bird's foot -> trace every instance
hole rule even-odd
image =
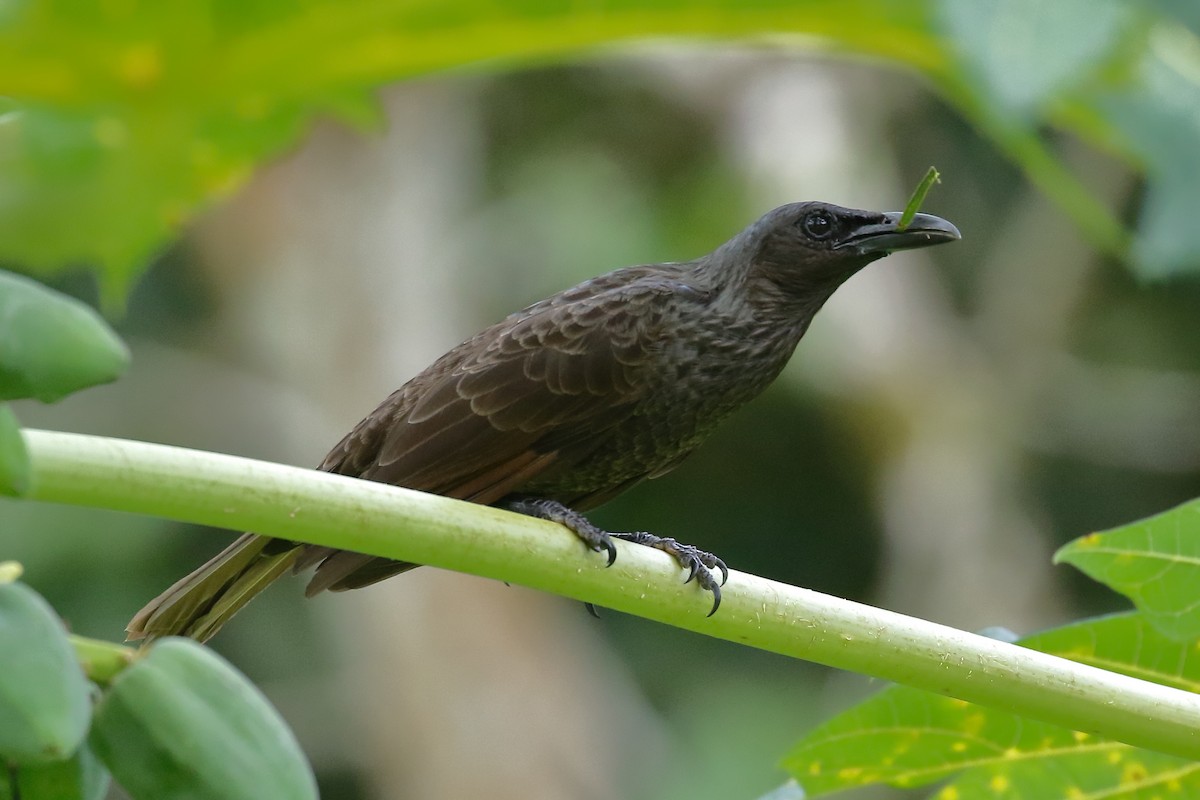
[[[723,560],[709,552],[701,550],[693,545],[683,544],[670,537],[662,537],[646,532],[631,532],[629,533],[610,533],[613,537],[661,550],[674,558],[689,574],[684,583],[696,580],[698,585],[712,594],[714,600],[712,608],[707,616],[711,616],[718,610],[721,600],[721,587],[728,581],[729,571]],[[722,577],[718,582],[713,571],[719,571]]]
[[[607,566],[611,566],[615,561],[617,554],[612,538],[620,535],[607,532],[592,523],[582,514],[567,507],[558,501],[541,499],[522,499],[508,502],[505,507],[511,511],[561,524],[577,535],[591,551],[607,553]]]
[[[608,532],[591,523],[584,515],[567,507],[558,501],[543,499],[520,499],[505,504],[509,510],[562,524],[574,533],[593,551],[607,553],[607,566],[614,564],[617,554],[612,539],[619,539],[661,550],[674,558],[688,573],[685,583],[696,580],[698,585],[712,594],[714,602],[708,616],[712,616],[718,609],[721,601],[721,587],[728,579],[728,568],[721,559],[710,553],[667,537],[661,537],[645,532]],[[718,570],[722,576],[719,582],[713,572]],[[595,608],[589,602],[588,609],[595,616]]]

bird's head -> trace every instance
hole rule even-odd
[[[817,307],[844,281],[866,265],[895,251],[929,246],[960,239],[960,233],[954,225],[936,216],[918,213],[902,231],[899,226],[900,212],[874,212],[850,209],[822,202],[801,202],[783,206],[769,212],[718,251],[728,256],[736,254],[753,295],[772,296],[781,301],[792,300]]]

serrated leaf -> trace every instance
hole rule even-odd
[[[877,783],[906,787],[920,786],[962,774],[938,793],[939,798],[994,798],[1099,797],[1130,800],[1152,796],[1138,792],[1162,791],[1166,797],[1200,796],[1200,764],[1143,750],[908,687],[893,686],[821,726],[794,747],[783,763],[811,796]],[[1084,663],[1192,691],[1200,690],[1200,659],[1193,658],[1194,644],[1177,642],[1160,635],[1140,614],[1124,614],[1079,623],[1022,640],[1022,645]]]
[[[1129,597],[1150,623],[1168,636],[1182,640],[1200,637],[1200,500],[1195,500],[1152,517],[1116,529],[1079,538],[1061,548],[1054,556],[1055,563],[1069,563],[1096,580]]]
[[[31,487],[31,464],[19,423],[11,409],[7,404],[0,403],[0,495],[17,496],[27,495]]]
[[[129,350],[102,318],[89,306],[22,276],[0,271],[0,401],[29,398],[52,402],[81,389],[115,380],[129,366]]]

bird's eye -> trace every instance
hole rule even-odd
[[[813,211],[804,216],[802,223],[802,227],[804,232],[813,239],[819,240],[827,238],[833,233],[834,225],[832,218],[826,211]]]

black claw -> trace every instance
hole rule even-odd
[[[729,570],[725,563],[719,558],[714,557],[715,567],[722,573],[722,579],[720,583],[721,586],[725,585],[729,577]]]
[[[710,611],[705,617],[712,617],[717,611],[721,602],[721,592],[719,587],[715,586],[711,589],[714,601]]]
[[[701,566],[697,560],[693,559],[688,561],[687,565],[689,569],[689,573],[684,582],[686,584],[691,582],[696,577],[698,569]]]
[[[602,619],[598,612],[594,604],[586,601],[585,606],[589,614],[593,617],[597,619]]]
[[[606,536],[600,546],[607,550],[607,559],[606,568],[610,567],[614,564],[617,557],[617,550],[613,541]]]

